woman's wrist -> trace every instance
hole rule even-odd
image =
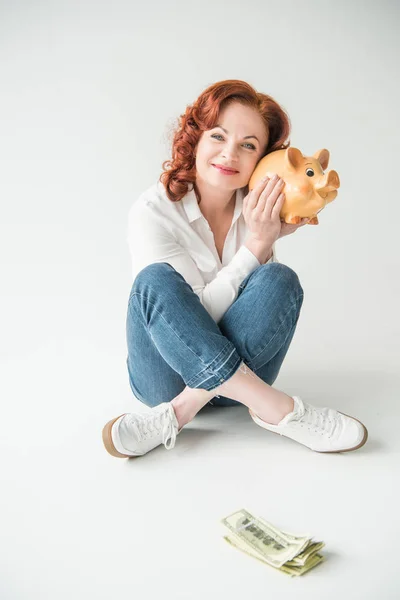
[[[260,241],[250,237],[245,244],[248,249],[253,253],[261,264],[265,264],[272,257],[273,253],[273,249],[271,244]]]

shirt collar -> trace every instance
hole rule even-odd
[[[198,204],[196,195],[192,183],[191,186],[186,194],[182,199],[182,203],[187,216],[190,223],[195,220],[199,218],[203,217],[203,215]],[[232,220],[232,225],[234,224],[241,214],[242,212],[244,193],[245,188],[240,188],[236,190],[235,208]]]

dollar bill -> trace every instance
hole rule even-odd
[[[244,508],[222,519],[222,523],[230,530],[230,536],[223,536],[225,540],[233,546],[251,556],[283,572],[292,576],[302,575],[324,560],[324,556],[319,552],[325,544],[321,542],[316,542],[309,536],[295,536],[291,533],[282,531],[264,519],[255,517]]]
[[[301,553],[309,544],[309,539],[305,538],[297,538],[290,540],[281,534],[279,530],[270,524],[263,523],[244,509],[242,509],[222,519],[222,523],[238,538],[254,552],[259,553],[270,565],[278,568],[288,561],[292,560],[295,556]]]
[[[293,560],[286,564],[294,563],[292,565],[304,565],[309,558],[325,546],[324,542],[313,542],[311,537],[307,539],[309,540],[308,544],[303,551],[293,558]],[[281,530],[282,536],[291,540],[297,539],[297,540],[305,538],[300,538],[288,533]],[[269,523],[259,516],[258,519],[261,523],[267,524]]]
[[[278,568],[274,567],[278,570],[292,577],[297,576],[301,576],[321,562],[325,560],[324,556],[320,554],[315,554],[306,564],[301,566],[295,565],[293,566],[287,563]],[[235,539],[234,533],[229,536],[224,536],[224,539],[231,545],[243,552],[272,567],[259,553],[254,552],[247,546],[241,542],[240,538]]]

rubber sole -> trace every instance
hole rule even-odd
[[[128,413],[124,413],[109,421],[104,427],[102,431],[102,437],[105,448],[109,454],[115,457],[122,458],[135,458],[135,456],[128,455],[122,454],[118,452],[114,445],[111,432],[113,424],[122,416]]]
[[[368,438],[368,431],[364,424],[356,418],[346,414],[339,411],[338,410],[339,413],[349,417],[355,420],[361,424],[364,430],[364,436],[361,442],[356,446],[348,449],[333,451],[322,451],[323,453],[330,453],[347,452],[355,450],[363,446],[366,442]],[[317,452],[321,452],[321,451],[317,451]]]
[[[350,448],[339,450],[315,450],[302,443],[295,440],[289,436],[285,436],[284,434],[280,434],[277,432],[272,431],[266,428],[266,430],[277,435],[284,436],[293,441],[301,444],[315,452],[322,453],[341,453],[346,452],[353,451],[363,446],[366,442],[368,438],[368,431],[363,423],[354,417],[341,412],[342,411],[337,411],[338,413],[353,419],[360,423],[364,430],[364,436],[361,442],[356,446]],[[252,413],[249,408],[250,417]]]

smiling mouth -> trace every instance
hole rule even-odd
[[[239,173],[237,170],[226,168],[213,164],[211,165],[218,169],[224,171],[228,173],[236,174]]]

